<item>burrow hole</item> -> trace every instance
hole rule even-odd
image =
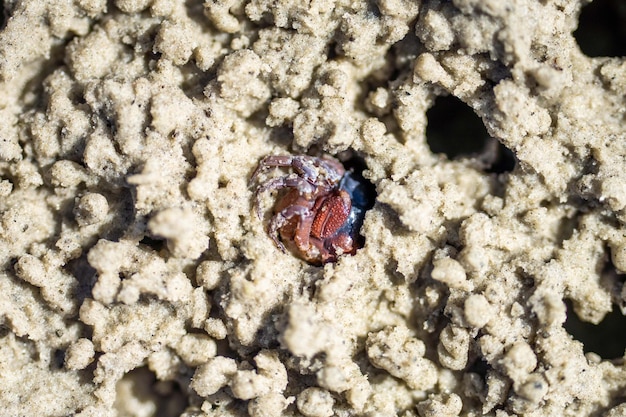
[[[566,300],[567,312],[567,317],[564,327],[570,335],[583,344],[584,353],[595,353],[605,360],[619,359],[623,357],[626,349],[626,317],[623,313],[626,309],[626,303],[619,294],[623,292],[622,288],[626,279],[626,275],[619,273],[610,260],[604,268],[601,281],[604,285],[614,289],[614,302],[612,311],[606,315],[602,321],[596,325],[581,320],[576,314],[573,308],[573,304],[570,300]]]
[[[583,344],[583,349],[585,353],[594,353],[606,360],[617,359],[623,357],[626,347],[626,334],[624,330],[626,327],[626,318],[615,305],[613,311],[606,315],[604,319],[597,325],[580,320],[574,311],[571,301],[567,300],[567,319],[564,326],[568,333]]]
[[[179,416],[185,409],[189,405],[188,400],[177,382],[171,381],[161,381],[157,380],[155,374],[146,367],[141,367],[128,372],[116,385],[117,399],[115,405],[116,411],[121,415],[136,415],[137,410],[132,408],[139,406],[141,407],[145,415],[150,415],[156,417],[170,417]]]
[[[574,36],[582,52],[589,57],[617,57],[626,56],[626,1],[622,0],[595,0],[583,7],[580,14],[578,27],[574,32]]]
[[[465,158],[476,158],[482,160],[489,172],[499,173],[511,171],[515,168],[515,157],[511,151],[489,135],[480,119],[471,108],[454,96],[441,96],[436,99],[434,104],[426,113],[428,121],[426,132],[427,142],[432,152],[445,154],[449,159]]]

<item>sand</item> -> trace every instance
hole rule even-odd
[[[623,359],[588,353],[565,329],[567,299],[578,319],[595,324],[626,303],[622,274],[626,273],[626,64],[623,58],[587,57],[573,38],[582,1],[474,0],[433,1],[381,0],[376,2],[263,0],[241,1],[100,0],[4,1],[7,19],[0,33],[0,276],[0,414],[4,416],[382,416],[622,416],[626,373]],[[275,193],[263,195],[266,219],[255,216],[252,173],[264,155],[326,154],[361,160],[378,196],[361,229],[366,245],[355,254],[318,268],[277,249],[265,231]],[[426,135],[427,111],[440,96],[456,97],[479,117],[491,137],[513,153],[515,168],[501,172],[490,169],[494,148],[453,158],[431,152]],[[282,175],[269,169],[260,181]],[[462,136],[449,138],[451,143],[471,140]]]

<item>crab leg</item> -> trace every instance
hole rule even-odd
[[[272,155],[264,158],[259,164],[252,175],[251,179],[253,179],[263,170],[273,167],[292,167],[296,173],[308,179],[314,180],[318,175],[315,163],[316,159],[312,157],[306,156]]]
[[[304,253],[308,252],[310,244],[310,234],[313,222],[314,222],[315,216],[314,212],[309,211],[309,213],[301,216],[293,239],[296,246],[300,251]]]
[[[314,183],[319,175],[319,168],[323,168],[326,171],[324,176],[328,177],[329,182],[339,182],[345,171],[341,163],[333,159],[322,159],[303,155],[299,156],[281,155],[272,155],[264,158],[259,164],[250,178],[254,179],[261,171],[271,167],[292,167],[296,173]]]
[[[271,218],[268,233],[276,245],[281,251],[285,252],[286,250],[284,245],[278,238],[278,230],[289,222],[292,218],[297,216],[303,219],[310,217],[312,217],[309,209],[304,206],[294,205],[286,208]],[[299,240],[306,239],[308,238],[308,232],[303,232],[302,230],[298,230],[297,235]],[[306,233],[306,237],[302,237],[301,233]]]
[[[298,190],[301,195],[304,194],[312,195],[316,191],[316,187],[305,179],[297,176],[286,176],[273,179],[267,182],[258,188],[255,193],[255,201],[257,216],[262,219],[262,214],[260,202],[260,195],[266,191],[279,190],[285,188],[294,188]]]
[[[289,155],[271,155],[262,159],[253,173],[250,180],[252,180],[262,171],[269,168],[274,167],[286,167],[291,166],[294,157]]]

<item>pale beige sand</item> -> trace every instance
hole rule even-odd
[[[596,323],[623,301],[622,284],[606,267],[626,273],[626,65],[623,59],[587,58],[573,39],[581,2],[567,0],[339,1],[260,0],[244,1],[102,0],[4,1],[9,18],[0,35],[0,295],[0,400],[2,416],[229,416],[330,415],[405,416],[550,416],[622,415],[626,370],[621,360],[609,361],[589,353],[564,330],[567,298],[581,319]],[[348,150],[364,159],[379,196],[362,229],[367,244],[355,255],[318,269],[276,249],[254,212],[250,175],[263,155],[326,152],[335,155]],[[426,113],[439,95],[457,96],[478,114],[489,132],[517,156],[516,170],[499,176],[488,172],[477,156],[451,160],[431,152],[425,140]]]

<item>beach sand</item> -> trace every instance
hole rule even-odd
[[[588,352],[566,329],[567,314],[594,325],[626,305],[623,283],[626,270],[626,64],[623,58],[589,57],[581,51],[573,34],[583,2],[558,0],[347,1],[233,0],[218,1],[130,0],[5,0],[6,19],[0,34],[0,319],[0,415],[7,416],[396,416],[622,416],[626,373],[623,358]],[[250,176],[264,155],[330,155],[360,161],[376,191],[376,204],[367,213],[361,231],[366,243],[356,254],[318,268],[278,249],[266,232],[275,193],[262,193],[263,220],[254,213],[254,192],[260,183],[290,170],[267,170],[253,183]],[[454,98],[483,124],[487,138],[477,152],[438,154],[429,147],[427,112],[443,98]],[[473,141],[461,128],[459,136],[444,138],[452,149]],[[510,166],[497,170],[505,152]]]

